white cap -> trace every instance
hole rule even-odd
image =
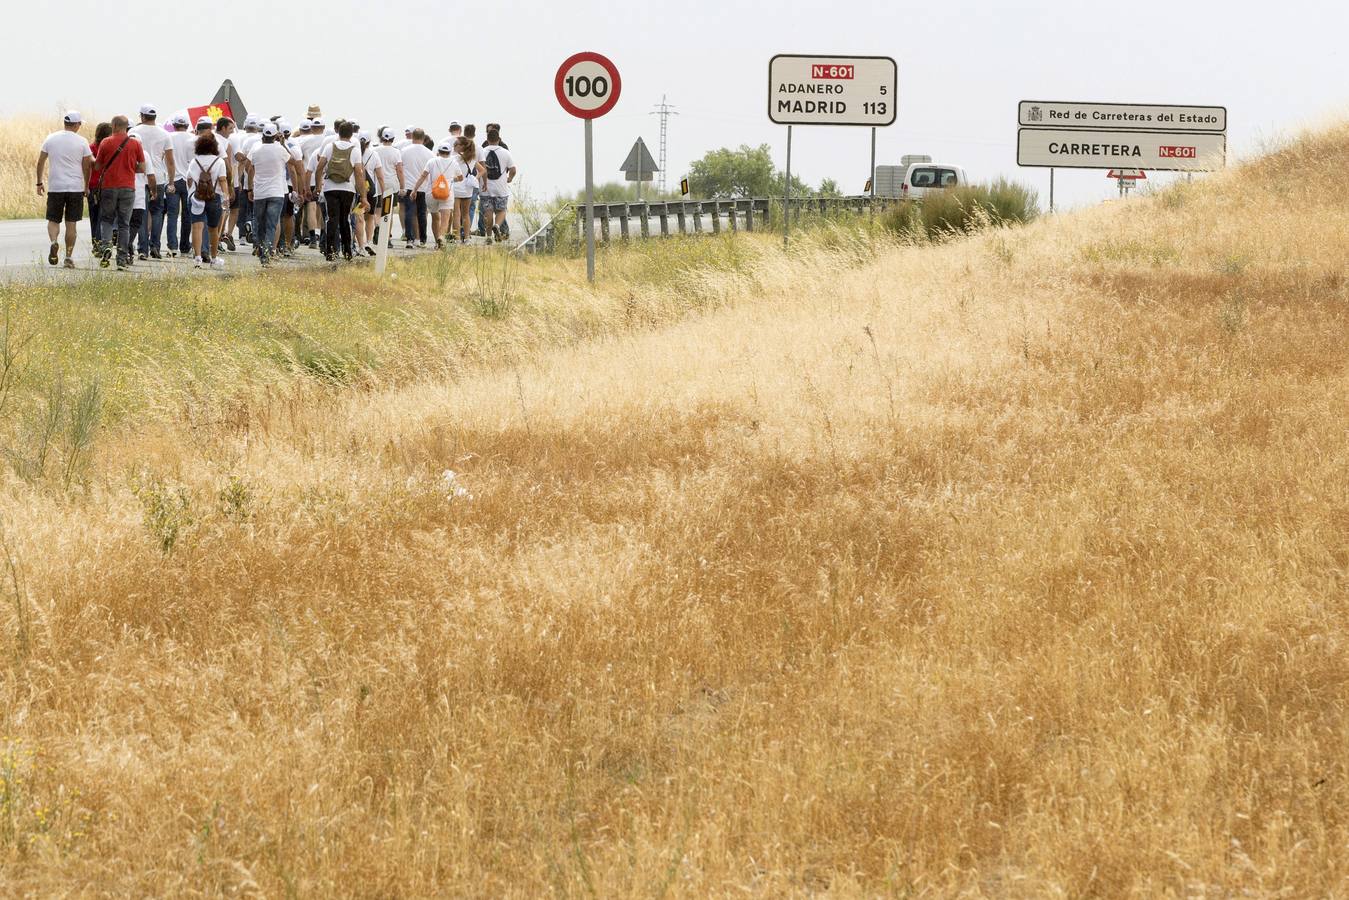
[[[450,153],[453,149],[453,144],[449,139],[441,141],[437,148],[438,153]]]
[[[321,118],[317,117],[311,121],[311,129],[316,128],[323,129],[325,126],[325,124]]]
[[[208,115],[203,115],[196,120],[196,127],[200,128],[204,126],[214,127],[214,122]]]
[[[414,126],[407,126],[404,130],[404,134],[410,136],[414,132],[415,128]]]
[[[451,121],[449,128],[451,130],[458,128],[462,128],[461,124],[457,121]]]
[[[279,129],[275,123],[268,122],[262,126],[261,130],[262,136],[274,137],[279,133]]]
[[[188,117],[185,113],[178,113],[173,116],[172,120],[172,124],[176,126],[179,125],[186,126],[190,125],[190,121]]]
[[[139,111],[141,116],[153,117],[157,117],[157,111],[155,106],[151,104],[141,104]]]
[[[77,110],[69,110],[64,114],[63,118],[64,124],[82,124],[82,114]]]
[[[293,131],[291,124],[287,121],[283,119],[278,119],[274,124],[280,133],[289,133]]]
[[[313,123],[311,119],[307,118],[302,118],[299,123],[298,130],[307,131],[311,129]]]
[[[396,134],[391,127],[385,126],[380,133],[380,138],[385,141],[391,141],[395,139]]]
[[[245,128],[259,126],[261,123],[258,117],[254,114],[249,114],[245,117],[244,124]]]

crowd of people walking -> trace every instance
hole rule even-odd
[[[50,265],[60,264],[64,224],[64,267],[76,268],[77,226],[88,209],[94,261],[126,270],[138,261],[190,255],[196,267],[223,267],[222,254],[249,245],[264,267],[308,247],[332,261],[374,254],[381,239],[393,246],[394,234],[382,234],[383,222],[399,221],[403,245],[409,249],[468,242],[474,234],[490,243],[510,237],[506,216],[517,167],[496,123],[487,124],[480,142],[474,124],[449,123],[446,136],[434,140],[423,127],[409,126],[400,134],[387,124],[366,132],[357,121],[338,119],[329,124],[314,105],[294,128],[283,116],[246,116],[241,127],[228,117],[173,115],[167,128],[160,125],[155,105],[141,105],[138,125],[119,115],[95,127],[92,142],[83,137],[84,117],[74,109],[63,116],[63,128],[45,138],[36,164],[36,191],[46,199]]]

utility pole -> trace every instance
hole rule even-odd
[[[674,106],[667,103],[666,95],[662,95],[661,103],[655,105],[650,114],[660,116],[659,157],[658,163],[659,171],[659,189],[663,195],[666,191],[666,174],[668,170],[667,159],[667,140],[668,120],[669,116],[679,114]]]

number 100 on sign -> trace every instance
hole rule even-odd
[[[597,118],[611,110],[617,101],[621,88],[621,82],[617,69],[611,61],[599,54],[586,52],[574,55],[563,63],[555,76],[555,91],[560,104],[572,115],[582,118]]]

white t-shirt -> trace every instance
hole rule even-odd
[[[83,192],[85,188],[83,169],[83,160],[93,155],[88,141],[77,133],[63,130],[51,134],[44,141],[40,149],[48,155],[50,170],[47,187],[48,192]]]
[[[509,169],[514,165],[513,158],[509,151],[499,145],[494,145],[481,148],[479,154],[480,161],[487,167],[489,154],[496,153],[502,177],[494,180],[488,178],[485,192],[488,196],[499,197],[510,197],[510,190],[507,178]]]
[[[356,188],[356,167],[361,165],[361,157],[359,146],[354,142],[339,139],[322,147],[317,157],[324,160],[331,160],[335,151],[351,148],[352,173],[346,180],[338,182],[330,178],[325,166],[323,191],[347,191],[354,192]]]
[[[385,183],[384,195],[391,195],[401,190],[398,178],[397,167],[402,164],[401,154],[395,146],[382,144],[375,148],[381,159],[384,173]],[[403,175],[406,181],[406,170]]]
[[[401,154],[405,177],[406,189],[411,190],[415,184],[417,178],[425,168],[426,164],[434,155],[430,149],[421,144],[411,143],[402,149]],[[428,191],[428,187],[424,182],[420,191],[424,193]]]
[[[182,180],[186,179],[187,169],[195,155],[195,144],[196,136],[190,131],[176,131],[169,135],[171,146],[174,156],[176,172],[175,177]]]
[[[375,146],[368,146],[363,158],[363,163],[368,184],[373,184],[373,189],[378,191],[380,187],[380,175],[382,174],[386,182],[392,176],[384,171],[383,160]],[[371,187],[367,187],[368,192]]]
[[[284,197],[288,192],[286,179],[287,166],[292,157],[290,151],[279,142],[265,143],[258,142],[250,151],[247,157],[254,167],[253,200]]]
[[[311,133],[300,138],[299,143],[303,156],[309,184],[311,187],[315,186],[316,168],[316,156],[326,140],[325,136],[320,133]]]
[[[235,135],[235,154],[247,158],[254,147],[258,146],[261,142],[261,134],[256,132],[246,132]],[[234,161],[236,169],[235,180],[235,186],[248,187],[247,178],[237,157]]]
[[[148,185],[148,176],[144,173],[137,173],[135,176],[135,185],[132,209],[144,211],[147,207],[146,200],[146,189]]]
[[[172,149],[170,134],[159,125],[142,123],[127,130],[140,141],[146,158],[148,172],[155,176],[157,185],[166,185],[168,173],[164,151]]]
[[[293,139],[289,139],[285,142],[285,146],[289,153],[291,159],[296,162],[303,164],[303,155],[298,141]],[[288,166],[285,171],[286,184],[293,188],[293,179],[291,174],[291,170]]]
[[[205,180],[209,182],[215,193],[220,194],[218,180],[226,175],[226,168],[223,160],[220,156],[196,155],[189,167],[187,172],[188,188],[194,195],[198,180]]]
[[[456,168],[451,177],[461,173],[464,177],[464,181],[453,183],[453,193],[456,198],[471,198],[475,189],[479,187],[476,159],[473,163],[466,163],[458,153],[452,154],[452,159],[456,164]]]
[[[461,170],[462,170],[462,162],[455,154],[444,157],[437,155],[428,160],[421,175],[425,175],[421,188],[430,198],[436,179],[443,173],[451,188],[451,198],[453,195],[454,179],[457,174],[463,174],[461,171],[455,171],[457,161]]]
[[[230,184],[237,186],[238,180],[238,166],[235,160],[235,155],[238,150],[242,135],[236,131],[228,138],[223,136],[217,131],[215,135],[220,155],[228,162],[227,171],[232,167],[234,174]]]

